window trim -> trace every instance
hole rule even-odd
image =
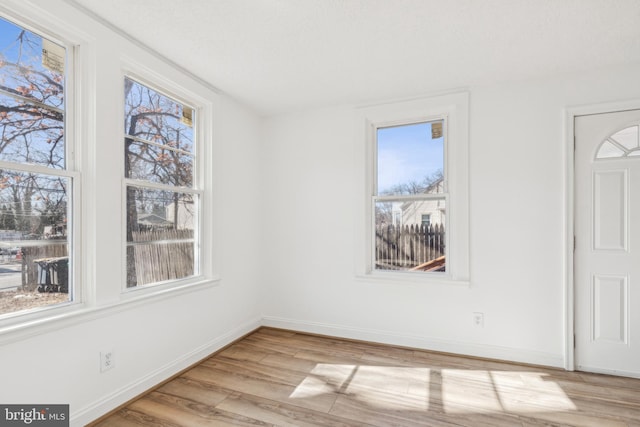
[[[121,300],[129,300],[164,293],[168,291],[181,289],[219,281],[219,276],[215,273],[219,267],[217,245],[213,244],[213,225],[215,221],[213,207],[212,168],[205,168],[206,163],[211,165],[212,112],[213,108],[211,101],[200,96],[178,83],[177,79],[161,75],[132,59],[122,57],[120,84],[123,89],[125,78],[130,79],[176,101],[193,108],[196,116],[194,127],[194,171],[192,188],[178,186],[169,188],[165,185],[125,177],[124,160],[120,161],[121,190],[122,210],[121,208],[122,228],[121,278],[120,295]],[[199,196],[194,254],[194,268],[198,273],[188,277],[127,288],[127,270],[126,205],[127,189],[130,185],[134,186],[195,194]],[[124,117],[124,90],[120,90],[119,99],[119,117]],[[125,136],[124,128],[120,134]],[[206,259],[214,262],[202,262]]]
[[[469,215],[468,130],[468,91],[439,94],[431,97],[360,107],[356,109],[356,150],[357,192],[355,247],[356,251],[356,278],[365,281],[378,281],[386,283],[432,283],[469,285]],[[434,273],[376,270],[373,266],[375,213],[373,206],[377,176],[376,171],[376,134],[378,128],[399,125],[433,121],[444,119],[445,145],[445,176],[447,216],[447,271],[443,273]]]

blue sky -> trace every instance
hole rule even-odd
[[[0,19],[0,45],[1,49],[0,53],[5,57],[15,62],[18,54],[19,44],[16,39],[19,34],[21,29],[12,23],[1,18]],[[41,51],[42,43],[41,38],[33,35],[33,33],[27,31],[31,37],[30,36],[30,41],[34,42],[33,50],[29,52],[23,52],[24,55],[33,56],[33,53]],[[23,60],[26,58],[23,55]]]
[[[411,181],[420,182],[427,176],[433,175],[439,170],[443,170],[444,156],[444,137],[432,139],[431,123],[418,123],[414,124],[378,129],[377,137],[378,141],[377,151],[378,171],[378,194],[382,193],[387,189],[396,185],[403,184]]]

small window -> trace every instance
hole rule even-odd
[[[127,288],[131,288],[188,278],[198,274],[198,223],[201,192],[195,175],[196,155],[196,118],[194,108],[130,78],[125,78],[125,123],[124,150],[126,205],[126,245]]]
[[[71,195],[77,179],[69,139],[64,131],[68,126],[66,91],[66,79],[69,62],[66,48],[60,44],[4,19],[0,19],[0,131],[2,135],[0,153],[0,316],[22,313],[73,301],[75,295],[73,284],[72,234],[73,202]]]
[[[598,150],[596,157],[598,159],[623,158],[626,157],[640,156],[639,125],[634,125],[625,128],[611,135],[602,142]]]
[[[445,147],[444,120],[431,121],[383,127],[378,127],[376,131],[376,187],[372,202],[375,212],[375,235],[374,268],[380,270],[444,272],[446,268],[446,243],[445,226],[447,194],[446,189]]]
[[[362,197],[357,205],[356,228],[356,274],[359,279],[384,283],[411,282],[421,284],[439,283],[465,286],[470,283],[469,268],[469,115],[469,95],[466,91],[429,97],[362,107],[355,116],[358,130],[356,165]],[[429,215],[429,226],[422,225],[424,216]]]

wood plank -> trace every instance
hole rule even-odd
[[[160,392],[192,400],[205,405],[215,406],[229,396],[233,391],[219,387],[219,386],[194,379],[183,377],[179,377],[157,389]]]
[[[260,363],[267,366],[291,370],[302,373],[308,374],[317,366],[318,362],[297,357],[279,354],[272,354],[262,359]]]
[[[254,418],[280,426],[301,427],[315,426],[328,427],[364,427],[369,425],[357,421],[345,420],[344,418],[338,417],[322,412],[310,410],[297,406],[280,403],[275,401],[245,394],[238,394],[230,397],[220,404],[218,408],[234,413],[240,413],[247,414]]]
[[[336,391],[321,381],[305,380],[297,386],[290,385],[277,380],[244,375],[206,366],[199,366],[184,374],[187,377],[202,380],[232,390],[277,401],[323,412],[327,412],[333,404],[337,396]]]
[[[275,368],[261,363],[257,363],[249,361],[237,360],[226,358],[222,357],[213,358],[203,362],[201,366],[222,370],[237,375],[241,375],[265,381],[278,383],[292,386],[296,386],[302,382],[306,377],[306,373],[293,371],[286,368]]]
[[[154,391],[141,399],[131,404],[132,408],[150,415],[154,416],[156,421],[152,424],[147,424],[157,426],[174,425],[178,426],[191,427],[209,426],[213,425],[220,426],[264,426],[273,425],[239,414],[229,413],[210,406],[201,404],[190,400]],[[160,424],[155,424],[155,422],[160,422]]]
[[[103,421],[99,425],[102,427],[131,427],[150,426],[150,425],[162,427],[178,427],[178,425],[161,420],[147,413],[137,411],[128,407],[118,411]]]

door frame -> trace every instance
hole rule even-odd
[[[574,258],[575,182],[575,133],[574,122],[576,117],[582,116],[617,112],[640,109],[640,99],[632,99],[623,101],[565,107],[564,122],[564,146],[565,168],[563,188],[564,198],[564,221],[563,228],[564,234],[563,243],[565,256],[563,262],[564,290],[564,368],[569,371],[575,371],[575,291],[574,274],[575,262]]]

